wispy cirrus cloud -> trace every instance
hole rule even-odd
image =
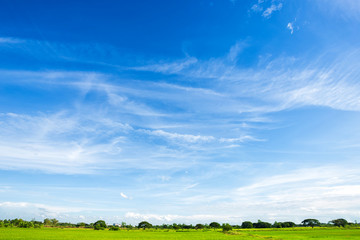
[[[348,21],[352,21],[354,20],[359,21],[360,19],[359,15],[360,13],[360,2],[358,1],[346,0],[317,0],[315,1],[311,1],[311,3],[316,3],[321,12],[328,14],[330,13],[333,17],[340,18],[344,19]]]
[[[23,40],[17,38],[7,37],[0,37],[0,44],[14,44],[23,42]]]
[[[239,221],[239,217],[233,216],[227,216],[211,215],[207,214],[189,215],[175,215],[169,214],[165,215],[157,214],[146,214],[133,212],[129,212],[125,214],[125,218],[130,220],[131,221],[139,221],[143,220],[150,221],[163,222],[172,223],[176,222],[180,223],[181,222],[185,222],[190,223],[198,221],[201,222],[207,221],[208,222],[215,221],[228,222],[232,222]]]
[[[336,54],[330,58],[325,54],[321,56],[309,63],[304,62],[300,59],[288,58],[280,58],[269,61],[264,65],[259,66],[259,69],[245,69],[231,63],[227,62],[226,58],[212,59],[208,61],[200,61],[182,70],[177,74],[193,79],[195,78],[212,80],[215,86],[217,82],[221,82],[221,87],[216,87],[211,89],[231,99],[240,98],[253,98],[256,94],[258,99],[262,99],[264,102],[262,106],[257,104],[243,105],[242,112],[271,111],[279,111],[284,109],[307,105],[325,106],[337,109],[358,111],[360,108],[357,96],[360,88],[356,80],[359,73],[359,67],[356,59],[359,55],[359,49]]]
[[[259,0],[251,7],[251,11],[259,13],[265,18],[270,18],[272,14],[276,11],[280,11],[283,6],[283,5],[281,1],[271,1],[271,2],[267,0]],[[267,3],[270,2],[270,5]]]
[[[282,3],[278,3],[277,5],[275,4],[273,4],[265,10],[262,14],[263,17],[268,18],[273,14],[273,12],[281,10],[282,6]]]
[[[151,130],[153,131],[147,130],[141,130],[141,131],[151,135],[162,137],[172,140],[179,140],[191,143],[200,142],[206,142],[213,141],[216,139],[212,136],[206,136],[196,135],[186,134],[172,133],[161,130]]]

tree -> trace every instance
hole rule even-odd
[[[178,224],[174,223],[172,226],[173,229],[178,230],[180,229],[180,226]]]
[[[320,222],[316,219],[306,219],[302,221],[303,226],[311,226],[313,228],[315,226],[320,226]]]
[[[55,227],[55,225],[56,227],[59,221],[58,220],[54,218],[54,219],[49,220],[51,221],[51,226]]]
[[[44,226],[51,226],[51,220],[49,218],[45,218],[44,221]]]
[[[295,227],[296,224],[293,222],[288,221],[286,222],[281,223],[283,228],[294,227]]]
[[[241,228],[253,228],[253,226],[252,222],[248,221],[246,221],[242,223]]]
[[[258,221],[257,223],[253,223],[253,226],[256,228],[271,228],[272,224],[271,226],[271,223],[260,221],[262,220],[258,220]]]
[[[348,224],[347,220],[340,218],[341,219],[336,219],[331,221],[331,223],[332,223],[336,226],[341,227],[341,226],[343,227],[347,225],[348,225]]]
[[[138,228],[143,228],[145,230],[147,228],[151,228],[152,226],[149,222],[145,221],[143,221],[138,224]]]
[[[86,224],[87,223],[81,222],[77,224],[77,227],[85,228]]]
[[[110,226],[109,229],[109,231],[116,231],[120,230],[120,227],[118,226]]]
[[[196,224],[195,229],[204,229],[204,225],[202,224]]]
[[[227,224],[223,224],[222,228],[224,232],[227,232],[232,230],[232,226],[230,224],[226,223]]]
[[[222,226],[217,222],[213,222],[209,224],[210,227],[216,229],[216,228],[220,228]]]
[[[272,227],[275,228],[282,228],[282,223],[281,222],[277,222],[275,221]]]
[[[94,230],[102,230],[106,229],[107,225],[106,225],[105,221],[101,220],[97,220],[99,221],[95,222],[93,226]]]

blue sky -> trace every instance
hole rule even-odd
[[[282,0],[160,1],[3,1],[0,15],[0,218],[42,219],[48,217],[71,222],[93,222],[102,218],[109,223],[124,222],[135,224],[143,220],[155,223],[207,223],[215,221],[239,224],[243,221],[293,221],[298,223],[307,218],[316,218],[324,222],[341,217],[351,221],[360,220],[360,169],[359,165],[360,143],[360,30],[360,2],[350,0],[318,0],[290,1]]]

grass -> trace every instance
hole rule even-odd
[[[53,228],[33,229],[11,228],[0,228],[0,240],[93,240],[113,240],[117,239],[126,240],[209,240],[229,240],[233,239],[250,240],[306,240],[312,239],[321,240],[360,240],[360,229],[330,228],[315,228],[277,229],[236,230],[227,234],[217,231],[198,231],[194,230],[186,231],[171,231],[141,230],[99,231],[84,229],[67,229]]]

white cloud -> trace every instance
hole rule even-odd
[[[122,197],[126,199],[129,199],[129,197],[123,193],[122,192],[120,193],[121,197]]]
[[[31,220],[33,218],[37,218],[35,219],[41,220],[45,218],[50,218],[65,219],[69,216],[68,214],[78,213],[86,209],[81,208],[52,206],[44,204],[24,202],[0,202],[0,214],[5,218],[14,218],[14,216],[19,218]]]
[[[18,43],[19,43],[23,42],[23,40],[15,38],[7,37],[0,37],[0,44],[5,43],[13,44]]]
[[[318,5],[318,8],[326,14],[330,13],[333,17],[340,18],[350,21],[357,20],[355,21],[360,21],[360,2],[356,0],[316,0],[310,2]]]
[[[257,12],[261,12],[263,9],[262,3],[264,3],[264,0],[258,0],[257,4],[254,4],[251,8],[252,11]]]
[[[289,22],[287,25],[287,27],[290,31],[292,35],[294,31],[293,23]]]
[[[187,142],[191,143],[202,142],[206,142],[213,141],[216,139],[212,136],[206,136],[196,135],[186,134],[172,133],[161,130],[141,130],[141,131],[151,135],[162,137],[172,140],[178,140]]]
[[[300,222],[303,217],[312,216],[320,218],[325,221],[331,216],[336,216],[339,209],[343,211],[343,216],[347,218],[354,217],[356,210],[360,205],[355,199],[360,198],[360,182],[359,173],[360,169],[356,168],[355,169],[341,168],[334,166],[324,166],[315,168],[301,169],[285,174],[265,178],[254,183],[237,189],[236,194],[233,199],[235,205],[245,205],[240,209],[248,208],[245,214],[250,214],[249,211],[254,211],[253,214],[275,212],[277,216],[281,215],[284,220],[288,217],[294,220],[290,213],[297,218]],[[312,213],[302,212],[306,209]],[[292,210],[287,213],[290,208]],[[235,214],[238,211],[234,210]]]
[[[191,79],[206,78],[218,87],[211,89],[221,94],[221,101],[225,103],[222,109],[223,111],[228,109],[233,112],[272,112],[307,105],[325,106],[342,110],[352,110],[356,111],[360,110],[360,104],[357,97],[360,93],[360,88],[359,81],[357,81],[360,67],[357,59],[360,53],[359,49],[353,49],[350,51],[340,52],[330,56],[330,53],[318,57],[309,62],[289,57],[274,59],[263,64],[257,69],[243,69],[237,66],[232,63],[228,62],[227,57],[198,62],[188,69],[184,69],[178,74]],[[237,101],[236,98],[249,98],[265,101],[260,104],[248,103],[245,101]]]
[[[169,214],[165,215],[155,214],[144,214],[132,212],[129,212],[125,214],[125,218],[133,220],[142,221],[140,220],[152,221],[156,221],[161,223],[166,222],[174,223],[175,222],[189,222],[193,223],[199,221],[197,222],[202,222],[206,221],[207,222],[216,221],[227,222],[237,220],[239,220],[239,217],[233,216],[209,215],[205,214],[193,215],[175,215]]]
[[[273,4],[262,13],[262,16],[266,18],[270,18],[270,17],[273,12],[281,10],[282,6],[283,6],[282,3],[278,3],[280,4],[275,5],[277,4]]]
[[[247,141],[264,141],[260,139],[257,139],[251,136],[245,135],[246,136],[242,136],[237,138],[220,138],[219,141],[222,142],[226,142],[230,143],[239,142],[241,143]]]
[[[102,162],[112,161],[110,156],[121,152],[121,146],[123,139],[121,136],[110,137],[109,142],[98,142],[93,140],[93,134],[101,133],[106,134],[110,131],[124,132],[128,131],[127,125],[121,124],[111,124],[103,118],[93,119],[87,119],[85,115],[81,117],[63,112],[48,115],[42,114],[34,116],[11,113],[0,114],[0,160],[2,169],[36,169],[48,172],[65,173],[69,174],[80,173],[92,173],[94,168],[98,168],[100,163],[97,157],[99,154],[103,155]],[[88,127],[90,122],[93,127]],[[96,129],[92,128],[97,125]]]
[[[141,71],[148,71],[165,73],[169,74],[173,74],[177,73],[190,66],[194,64],[199,61],[196,58],[192,57],[188,57],[188,58],[174,62],[168,63],[167,62],[145,66],[135,67],[130,68],[136,70]]]

